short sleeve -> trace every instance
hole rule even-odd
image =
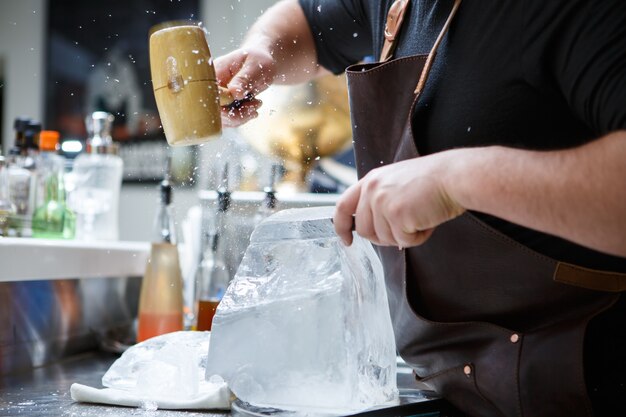
[[[317,52],[318,61],[320,65],[336,74],[343,72],[350,65],[356,63],[372,53],[372,43],[371,26],[363,0],[299,0],[312,32]]]
[[[592,129],[594,133],[600,136],[616,130],[626,129],[626,0],[573,0],[561,1],[527,0],[525,4],[523,44],[525,69],[532,84],[542,89],[548,84],[556,85],[556,90],[566,100],[572,111]]]

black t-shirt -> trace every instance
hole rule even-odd
[[[413,118],[416,145],[422,155],[453,148],[496,145],[539,150],[561,149],[583,144],[616,130],[626,129],[626,0],[466,0],[462,4],[438,52],[432,71]],[[300,0],[315,39],[319,64],[338,74],[349,65],[368,57],[378,58],[382,47],[385,18],[393,0]],[[585,369],[589,392],[599,415],[617,415],[614,407],[625,407],[622,400],[626,394],[626,297],[621,297],[617,305],[591,322],[585,342]],[[531,230],[491,216],[477,214],[485,221],[522,244],[555,259],[598,269],[626,272],[626,259],[602,254],[550,235]],[[452,7],[453,0],[413,0],[402,28],[395,57],[428,53]]]
[[[568,148],[590,141],[615,130],[626,129],[626,0],[482,0],[463,2],[439,50],[426,86],[413,117],[417,146],[422,155],[453,148],[498,145],[537,150]],[[365,57],[379,57],[383,42],[384,22],[392,0],[300,0],[315,39],[319,64],[338,74],[349,65],[360,61]],[[626,260],[592,251],[559,238],[516,225],[488,215],[476,214],[489,224],[522,244],[555,259],[592,268],[626,272]],[[402,28],[395,57],[428,53],[452,7],[453,0],[413,0]]]

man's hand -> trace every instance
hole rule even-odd
[[[273,83],[276,65],[271,54],[260,45],[259,46],[246,49],[238,49],[215,60],[216,73],[219,85],[227,88],[236,100],[244,100],[239,107],[222,107],[222,122],[225,127],[236,127],[258,116],[257,110],[262,104],[260,100],[253,97],[268,88]]]
[[[294,84],[304,82],[329,72],[317,65],[317,57],[313,37],[306,18],[298,0],[282,0],[267,10],[252,27],[246,36],[241,48],[215,60],[216,74],[220,85],[227,88],[236,100],[246,99],[236,108],[223,107],[222,112],[222,122],[225,127],[236,127],[257,116],[257,111],[262,103],[254,97],[275,82],[281,84]]]
[[[355,215],[356,233],[376,244],[388,246],[409,247],[421,244],[429,238],[434,228],[444,222],[452,219],[463,213],[464,209],[450,197],[443,180],[445,173],[446,161],[450,153],[442,153],[399,162],[373,170],[343,194],[337,204],[334,219],[335,229],[346,245],[352,242],[352,216]]]

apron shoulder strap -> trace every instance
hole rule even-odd
[[[396,0],[392,5],[387,15],[384,33],[384,41],[381,53],[380,60],[382,62],[388,61],[393,55],[396,46],[399,33],[403,23],[404,17],[409,5],[409,0]]]
[[[414,92],[415,95],[420,95],[423,89],[427,79],[438,48],[443,38],[447,32],[452,20],[454,17],[461,3],[461,0],[455,0],[453,7],[444,25],[431,50],[428,55],[427,59],[419,79],[418,83]]]
[[[388,13],[384,33],[384,41],[380,59],[382,63],[392,58],[394,52],[397,45],[399,34],[410,0],[395,0]],[[451,22],[460,5],[461,0],[455,0],[451,11],[427,58],[424,68],[421,74],[416,88],[414,93],[418,95],[421,93],[428,77],[436,52],[443,38],[447,32]]]

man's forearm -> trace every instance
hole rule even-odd
[[[562,237],[587,247],[620,256],[626,256],[626,131],[619,131],[580,147],[561,151],[540,152],[494,147],[456,150],[447,177],[444,181],[449,196],[464,208],[493,215],[524,226]]]
[[[274,82],[280,84],[293,84],[307,81],[328,71],[318,65],[315,46],[311,31],[303,11],[297,0],[283,0],[267,10],[251,28],[242,45],[243,49],[260,47],[269,49],[275,61],[275,70]]]

